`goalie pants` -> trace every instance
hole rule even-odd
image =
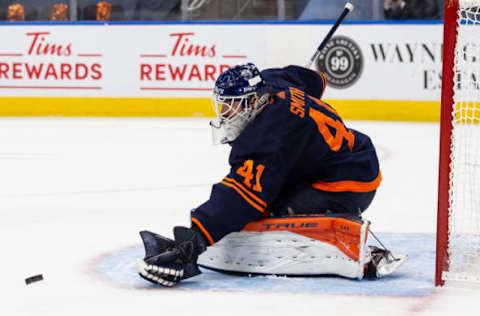
[[[270,211],[271,215],[276,216],[302,214],[314,214],[337,213],[349,213],[353,215],[358,215],[364,212],[368,207],[374,198],[376,191],[366,192],[330,192],[317,190],[309,184],[295,187],[280,194],[280,198],[273,203]]]
[[[362,193],[352,192],[331,192],[321,191],[314,188],[309,184],[302,184],[291,188],[282,192],[277,200],[273,202],[267,210],[269,211],[271,216],[276,216],[302,214],[320,214],[349,213],[356,216],[365,211],[375,196],[375,191]],[[201,231],[211,245],[212,244],[231,232],[239,231],[247,224],[260,218],[261,214],[256,210],[241,212],[231,212],[231,210],[216,206],[212,201],[208,201],[191,212],[193,228]]]

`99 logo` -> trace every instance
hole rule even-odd
[[[363,66],[363,57],[360,48],[354,41],[347,37],[343,36],[335,36],[328,42],[317,59],[317,69],[325,74],[329,85],[339,89],[346,88],[354,84],[360,76]]]

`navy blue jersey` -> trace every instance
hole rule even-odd
[[[368,192],[375,191],[381,180],[377,155],[369,137],[355,130],[347,128],[334,108],[320,99],[326,84],[325,75],[297,66],[289,66],[281,69],[268,69],[262,72],[263,77],[274,93],[271,102],[245,129],[233,143],[229,159],[230,172],[221,182],[213,186],[210,199],[195,210],[192,214],[192,220],[204,233],[211,243],[216,242],[228,233],[241,230],[247,223],[268,215],[269,207],[286,187],[308,182],[317,190],[333,192]]]

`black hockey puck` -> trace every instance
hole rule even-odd
[[[36,275],[26,278],[25,281],[26,285],[28,285],[35,282],[43,280],[43,275],[41,274],[37,275]]]

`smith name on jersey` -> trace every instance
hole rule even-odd
[[[203,232],[211,244],[219,240],[228,233],[241,230],[248,223],[269,215],[269,206],[288,188],[304,182],[318,190],[330,192],[356,192],[361,193],[375,191],[381,182],[381,175],[375,149],[369,137],[355,130],[347,128],[335,109],[320,99],[327,83],[324,75],[308,69],[296,66],[289,66],[281,69],[267,69],[260,73],[273,92],[273,96],[270,102],[263,110],[245,129],[232,144],[229,162],[231,168],[229,173],[221,182],[214,185],[209,200],[197,208],[192,213],[192,220]]]

